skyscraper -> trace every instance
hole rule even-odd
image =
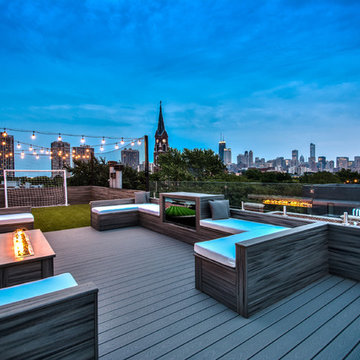
[[[251,150],[249,151],[248,160],[248,167],[252,167],[253,165],[253,151]]]
[[[316,156],[315,151],[315,144],[311,143],[310,144],[310,158],[314,158],[314,160]]]
[[[163,153],[167,152],[169,147],[168,140],[168,135],[165,129],[165,128],[162,111],[162,103],[160,100],[160,106],[158,122],[158,127],[155,134],[155,138],[154,157],[154,162],[155,166],[157,166],[158,156],[162,153]]]
[[[349,158],[347,157],[337,157],[336,160],[336,166],[339,170],[343,169],[347,170],[348,168]]]
[[[226,164],[227,165],[232,163],[232,159],[231,148],[225,148],[224,151],[224,164]]]
[[[220,159],[224,164],[225,162],[224,155],[224,151],[226,147],[226,142],[224,140],[220,140],[219,143],[219,155]]]
[[[121,163],[125,165],[126,166],[132,167],[133,169],[137,170],[139,163],[139,152],[140,151],[129,148],[130,149],[125,149],[121,151]]]
[[[73,147],[72,150],[72,156],[73,160],[76,160],[88,163],[93,156],[94,156],[94,148],[89,146],[90,145],[81,145],[78,147]]]
[[[70,166],[70,144],[67,142],[59,141],[55,141],[51,143],[51,169],[54,170],[63,170],[66,166]]]
[[[291,153],[291,158],[292,166],[297,166],[299,162],[299,150],[293,150]]]
[[[12,135],[8,135],[6,132],[2,132],[4,133],[1,133],[0,154],[0,170],[2,170],[6,169],[11,170],[15,169],[14,152],[14,138]]]

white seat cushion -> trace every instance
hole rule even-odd
[[[113,213],[117,212],[138,211],[158,215],[160,214],[160,206],[157,204],[153,204],[147,203],[149,204],[130,204],[116,205],[108,206],[96,207],[92,208],[92,212],[100,214]]]
[[[137,211],[139,205],[137,204],[123,204],[121,205],[116,205],[106,206],[96,207],[92,208],[92,212],[101,214],[106,213],[118,212],[127,211]]]
[[[139,211],[150,214],[159,216],[160,214],[160,207],[158,204],[154,204],[149,203],[145,204],[140,204],[138,205]]]
[[[10,287],[6,288],[0,289],[0,306],[5,305],[10,303],[27,299],[49,293],[65,289],[71,287],[77,286],[77,283],[69,272],[63,274],[39,280]]]
[[[289,228],[265,224],[230,218],[231,219],[217,220],[206,219],[200,222],[202,226],[206,226],[212,228],[230,232],[234,231],[238,232],[243,231],[242,233],[238,233],[230,236],[213,240],[203,242],[199,242],[194,245],[194,251],[198,254],[227,266],[235,268],[236,264],[236,243],[288,229]]]
[[[30,213],[18,213],[16,214],[8,214],[0,215],[0,225],[9,225],[19,223],[29,223],[34,221],[34,218],[32,214]]]

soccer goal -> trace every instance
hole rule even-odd
[[[4,170],[4,177],[3,181],[5,197],[5,207],[25,206],[38,207],[68,205],[66,175],[66,170]]]

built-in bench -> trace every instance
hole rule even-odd
[[[0,209],[0,233],[4,233],[13,231],[19,228],[25,228],[29,230],[33,229],[34,219],[33,215],[31,213],[31,207],[13,207],[9,208]]]
[[[66,359],[98,359],[97,298],[98,290],[92,283],[78,285],[69,273],[56,276],[7,288],[0,289],[0,339],[1,359]]]
[[[234,218],[230,218],[228,219],[218,220],[206,219],[200,221],[201,226],[229,232],[235,234],[233,235],[213,240],[195,243],[194,248],[195,253],[201,255],[214,261],[235,268],[236,262],[235,243],[266,235],[278,232],[283,230],[287,230],[289,228],[267,224],[258,223]]]
[[[113,229],[130,226],[135,226],[139,224],[139,213],[144,213],[159,217],[160,215],[160,209],[159,205],[154,203],[134,204],[133,199],[121,199],[120,201],[116,200],[103,201],[99,202],[91,202],[91,226],[100,231]],[[124,202],[128,200],[128,204]]]

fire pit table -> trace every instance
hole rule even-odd
[[[25,231],[26,236],[30,241],[33,252],[33,255],[25,256],[15,256],[14,247],[13,233],[8,233],[0,234],[0,288],[11,286],[48,277],[54,275],[54,271],[53,260],[56,255],[43,234],[40,229]]]

